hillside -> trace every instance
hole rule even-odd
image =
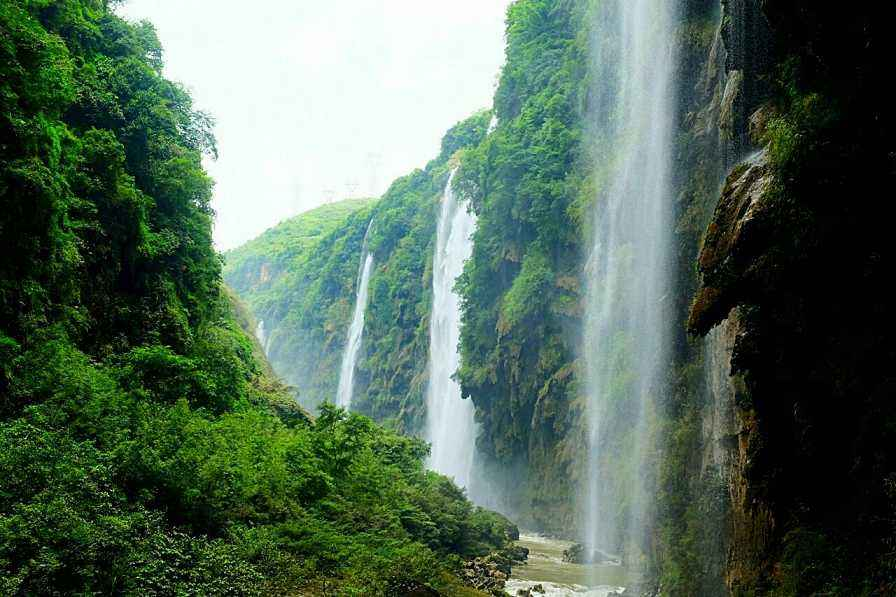
[[[161,48],[151,25],[126,23],[100,0],[68,0],[64,2],[0,2],[0,241],[5,257],[0,264],[0,593],[7,595],[70,594],[193,595],[349,594],[388,595],[418,591],[471,594],[456,576],[463,560],[504,546],[514,530],[505,518],[473,506],[450,480],[423,468],[427,445],[386,431],[362,416],[327,407],[311,422],[277,380],[270,377],[244,329],[250,315],[239,313],[222,288],[220,259],[211,246],[211,182],[202,167],[202,156],[216,153],[210,118],[194,110],[186,90],[162,77]],[[298,232],[307,238],[327,232],[310,226]]]
[[[268,357],[280,376],[297,389],[300,403],[313,412],[324,400],[335,400],[341,360],[358,283],[358,271],[365,239],[375,262],[370,282],[370,304],[358,373],[355,410],[412,435],[421,432],[425,385],[432,258],[438,203],[458,154],[485,136],[490,115],[485,111],[455,126],[444,137],[440,154],[425,167],[395,181],[383,197],[333,223],[333,229],[307,245],[289,246],[290,265],[277,275],[280,259],[279,240],[288,236],[291,225],[304,225],[304,215],[276,228],[227,256],[234,264],[225,266],[225,279],[251,307],[256,320],[263,321]],[[267,282],[246,287],[263,276]],[[274,256],[257,262],[261,254]]]
[[[321,206],[284,221],[239,248],[226,252],[223,274],[229,286],[251,303],[258,301],[263,293],[275,286],[287,272],[299,269],[318,243],[345,222],[348,216],[371,205],[374,201],[367,199],[349,199]]]

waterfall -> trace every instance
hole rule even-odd
[[[460,486],[469,488],[473,466],[476,433],[473,401],[462,399],[460,386],[453,377],[459,366],[460,306],[459,298],[454,289],[454,285],[473,249],[472,235],[476,225],[475,217],[458,199],[451,188],[456,170],[451,175],[445,189],[438,224],[433,274],[433,298],[430,327],[430,341],[429,382],[426,395],[427,415],[427,438],[432,446],[429,467],[450,477]]]
[[[262,349],[266,354],[267,350],[267,337],[264,322],[265,321],[260,319],[256,327],[255,334],[257,340]]]
[[[584,512],[584,542],[598,558],[615,559],[619,553],[635,579],[648,548],[656,461],[654,413],[657,397],[665,391],[664,370],[668,360],[670,331],[670,292],[672,261],[672,193],[670,175],[674,105],[674,13],[668,0],[611,0],[599,8],[595,51],[596,89],[597,180],[602,181],[595,204],[593,244],[587,270],[589,281],[584,351],[589,430],[588,479]]]
[[[373,224],[371,220],[362,246],[361,261],[356,286],[356,297],[352,320],[348,332],[340,370],[340,375],[337,392],[336,404],[341,407],[350,408],[353,395],[355,371],[363,337],[365,313],[368,301],[368,290],[370,277],[374,264],[373,254],[367,249],[367,243]]]

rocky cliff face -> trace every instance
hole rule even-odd
[[[764,435],[741,370],[736,368],[736,348],[745,328],[737,307],[738,289],[766,283],[761,247],[768,245],[774,175],[767,153],[758,149],[773,112],[767,105],[773,92],[772,77],[776,45],[769,22],[758,1],[728,0],[715,7],[691,6],[687,19],[691,29],[702,20],[712,23],[714,33],[709,46],[685,42],[681,92],[683,116],[680,169],[680,218],[677,228],[682,248],[678,292],[683,312],[690,311],[687,329],[702,341],[681,339],[674,374],[681,381],[670,402],[665,473],[671,478],[686,471],[687,484],[666,482],[659,506],[663,528],[657,557],[661,587],[673,594],[717,595],[762,586],[769,566],[768,554],[776,531],[776,517],[756,481],[754,461],[763,448]],[[694,262],[701,273],[701,286],[695,286]],[[690,373],[696,366],[700,375]]]
[[[723,15],[720,30],[724,42],[726,79],[719,125],[723,133],[733,144],[733,154],[743,156],[753,144],[748,134],[748,120],[754,109],[769,97],[771,86],[768,76],[774,61],[774,43],[769,23],[759,0],[722,0]]]
[[[893,117],[882,105],[884,71],[882,57],[892,53],[892,43],[881,27],[889,20],[886,6],[847,7],[797,1],[769,1],[761,4],[730,2],[724,5],[727,82],[720,109],[720,129],[744,155],[752,142],[764,148],[733,167],[706,232],[698,262],[702,280],[689,316],[689,330],[708,335],[710,370],[730,361],[735,378],[711,391],[713,408],[704,412],[703,437],[737,435],[724,452],[708,454],[725,472],[730,509],[726,583],[733,594],[885,594],[894,588],[890,540],[893,530],[893,421],[894,316],[883,298],[894,251],[885,238],[895,208],[880,195],[894,183]],[[715,417],[733,400],[733,419]]]
[[[724,578],[729,589],[736,593],[738,588],[756,586],[767,564],[767,555],[775,528],[775,514],[754,486],[752,465],[762,448],[762,431],[742,376],[732,373],[732,365],[738,340],[746,330],[731,298],[738,284],[730,284],[734,280],[742,280],[744,284],[757,284],[763,265],[745,258],[751,246],[763,246],[763,221],[769,214],[769,190],[773,184],[767,156],[762,150],[736,167],[728,178],[712,221],[708,227],[698,262],[704,278],[691,310],[689,329],[705,335],[709,399],[703,413],[704,467],[709,466],[727,488],[728,521],[724,547],[717,555],[724,559]]]

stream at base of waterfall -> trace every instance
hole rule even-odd
[[[564,552],[573,546],[572,542],[538,535],[523,533],[516,544],[529,550],[528,563],[514,567],[510,578],[505,585],[505,590],[510,596],[527,595],[534,597],[607,597],[626,594],[626,589],[622,585],[626,575],[621,565],[612,563],[577,564],[564,561]]]

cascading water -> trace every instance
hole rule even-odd
[[[619,553],[636,583],[648,542],[655,461],[653,413],[656,398],[664,390],[663,373],[667,360],[670,323],[667,295],[670,289],[672,254],[672,193],[670,177],[674,104],[673,3],[666,0],[613,0],[602,4],[597,22],[596,60],[598,175],[595,179],[604,181],[596,201],[593,245],[588,267],[590,281],[586,319],[585,351],[589,433],[589,480],[584,511],[584,542],[598,559],[614,560]]]
[[[460,304],[454,285],[473,249],[472,235],[476,224],[475,217],[458,199],[451,188],[455,172],[452,172],[445,190],[438,224],[433,276],[433,301],[430,326],[430,377],[426,395],[427,413],[427,438],[432,446],[429,467],[450,477],[459,485],[469,489],[473,467],[476,433],[473,401],[462,399],[460,386],[453,377],[459,366]]]
[[[258,342],[265,354],[267,351],[266,344],[267,346],[267,336],[264,323],[264,320],[260,320],[256,326],[255,335]]]
[[[356,290],[356,296],[353,317],[349,328],[341,365],[339,382],[337,391],[336,404],[341,407],[350,408],[353,396],[355,371],[363,337],[365,313],[368,301],[368,290],[370,278],[374,262],[373,254],[368,251],[367,243],[373,224],[372,220],[363,241],[361,262],[357,279]]]
[[[497,115],[493,113],[488,126],[486,135],[490,135],[496,130],[499,123],[498,120]]]

